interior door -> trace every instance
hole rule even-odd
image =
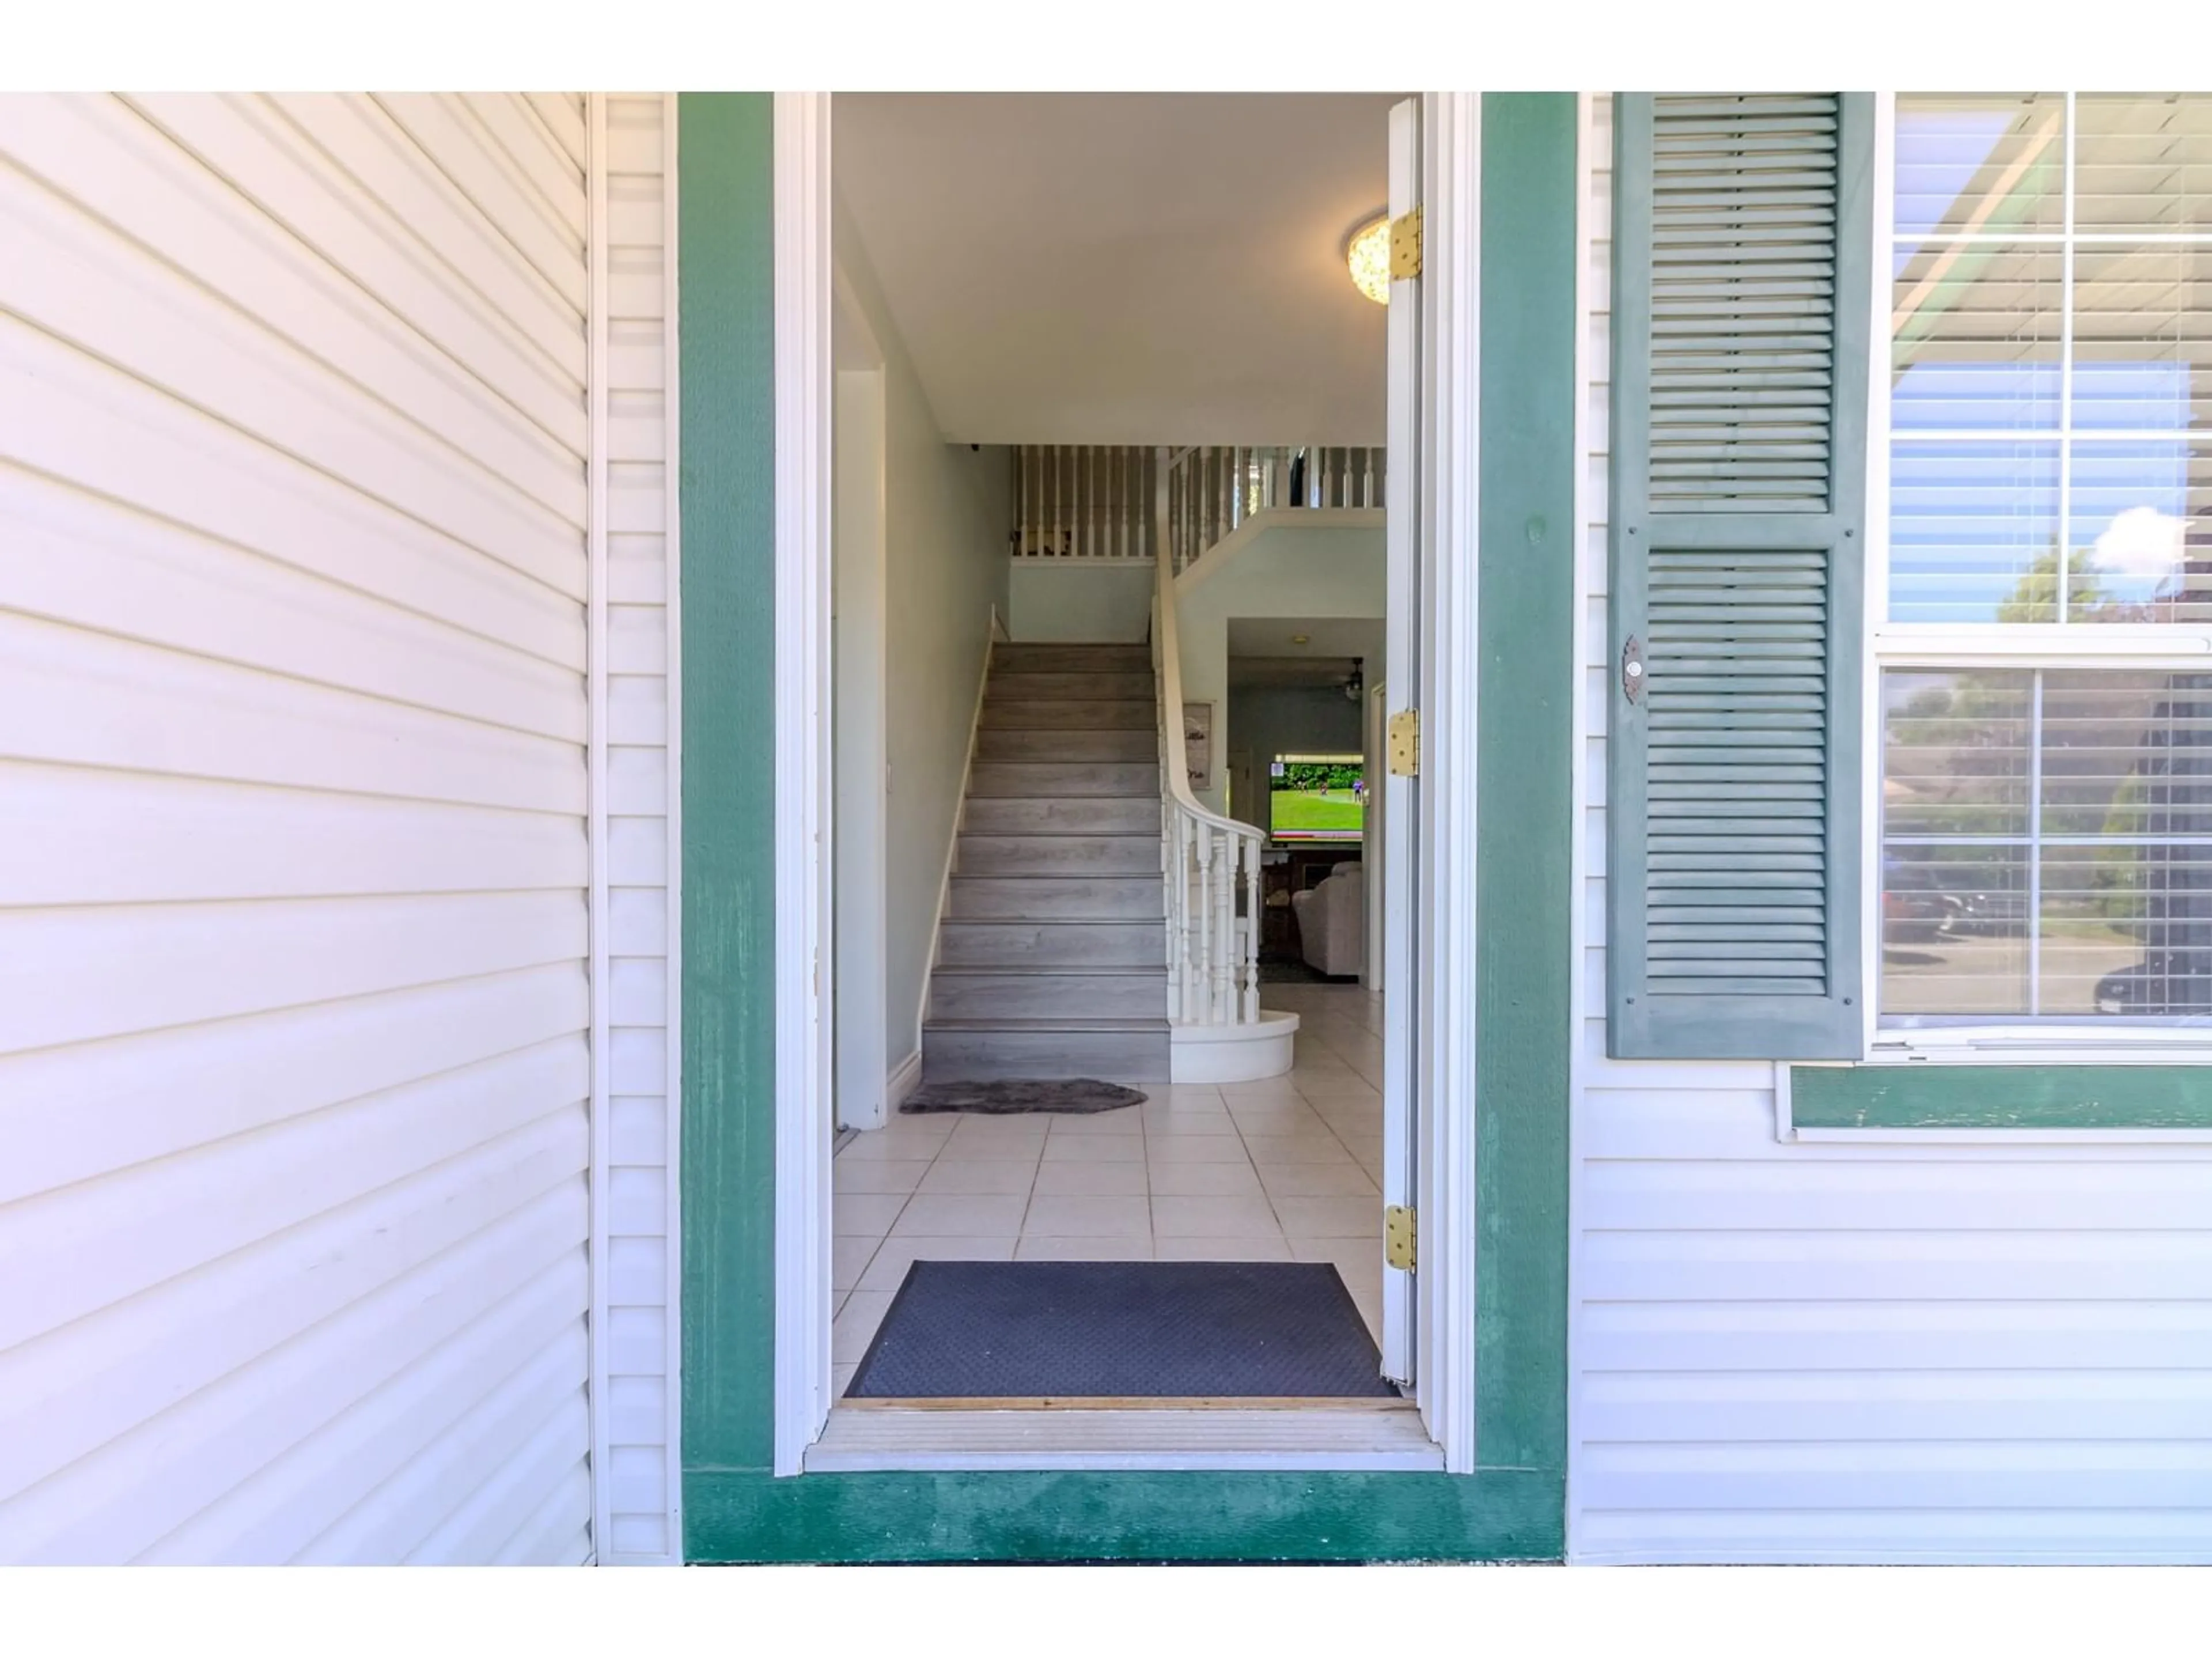
[[[1382,792],[1381,896],[1383,940],[1384,1117],[1382,1200],[1387,1218],[1413,1211],[1419,1173],[1416,1164],[1419,988],[1412,965],[1418,960],[1419,778],[1401,768],[1390,732],[1409,714],[1422,682],[1420,568],[1423,362],[1419,279],[1397,277],[1394,264],[1387,319],[1386,603],[1385,770]],[[1382,1372],[1386,1377],[1407,1386],[1415,1383],[1416,1303],[1413,1270],[1389,1266],[1387,1241],[1382,1300]],[[1391,108],[1389,135],[1389,210],[1394,222],[1419,204],[1421,143],[1419,102],[1411,99]]]

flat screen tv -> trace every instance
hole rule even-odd
[[[1363,756],[1357,754],[1299,753],[1279,755],[1271,763],[1269,779],[1269,834],[1278,842],[1357,842],[1362,839],[1367,798]]]

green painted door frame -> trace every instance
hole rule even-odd
[[[1563,1554],[1566,1370],[1569,764],[1574,557],[1577,100],[1572,94],[1492,95],[1483,100],[1478,902],[1484,938],[1479,964],[1477,1443],[1483,1466],[1470,1475],[1376,1473],[1024,1473],[772,1474],[774,1225],[773,514],[774,349],[770,96],[760,94],[685,94],[679,100],[683,798],[682,1388],[685,1557],[694,1561],[1557,1559]]]

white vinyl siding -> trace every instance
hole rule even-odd
[[[1582,950],[1572,1137],[1569,1550],[1580,1561],[2212,1558],[2212,1149],[2200,1145],[1785,1144],[1776,1137],[1771,1066],[1760,1063],[1626,1062],[1606,1058],[1604,743],[1613,672],[1607,662],[1606,476],[1610,131],[1602,96],[1586,136],[1590,231],[1582,610],[1583,742],[1577,760]]]
[[[676,1019],[676,554],[672,465],[674,95],[606,98],[609,330],[608,600],[610,1104],[604,1277],[607,1458],[602,1490],[603,1563],[679,1560],[677,1446]]]
[[[0,98],[0,1561],[582,1561],[592,1556],[587,1352],[589,1161],[585,106],[580,96]]]

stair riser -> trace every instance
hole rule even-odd
[[[1090,700],[1122,698],[1150,699],[1155,696],[1155,678],[1150,670],[1141,672],[1036,673],[999,672],[995,667],[988,678],[987,699],[1004,701],[1031,701],[1040,699]]]
[[[969,797],[1146,797],[1158,801],[1161,773],[1157,763],[989,762],[978,760],[970,769]]]
[[[1000,643],[994,647],[990,661],[994,672],[1113,672],[1151,673],[1152,666],[1149,645],[1079,645]]]
[[[1166,1014],[1166,975],[1164,968],[1158,972],[1127,975],[1059,975],[1017,972],[980,975],[938,972],[932,981],[929,1017],[939,1019],[1020,1018],[1164,1018]]]
[[[950,884],[947,909],[948,919],[989,919],[1020,921],[1085,920],[1149,921],[1158,924],[1164,917],[1164,891],[1161,876],[1144,878],[1076,879],[1000,878],[955,876]]]
[[[1170,1076],[1170,1039],[1164,1028],[1154,1032],[1083,1032],[925,1031],[923,1036],[923,1077],[926,1081],[1090,1077],[1109,1081],[1166,1082]]]
[[[1161,875],[1161,842],[1158,835],[1097,836],[961,836],[958,842],[957,872],[963,877],[1000,874],[1082,877],[1094,875]]]
[[[1165,931],[1161,923],[977,923],[947,921],[941,930],[938,959],[939,967],[1060,968],[1152,967],[1164,962]]]
[[[962,828],[966,833],[983,835],[1054,835],[1160,834],[1161,814],[1158,801],[1139,798],[1105,797],[1071,799],[1028,799],[1007,797],[972,800],[966,807]]]
[[[976,757],[982,761],[1141,762],[1158,763],[1158,741],[1156,728],[1141,730],[1102,730],[997,729],[981,731],[977,736]]]
[[[1158,732],[1157,702],[1149,696],[1141,699],[1086,700],[1047,699],[1023,702],[985,702],[980,724],[982,732],[1030,730],[1106,730]]]

